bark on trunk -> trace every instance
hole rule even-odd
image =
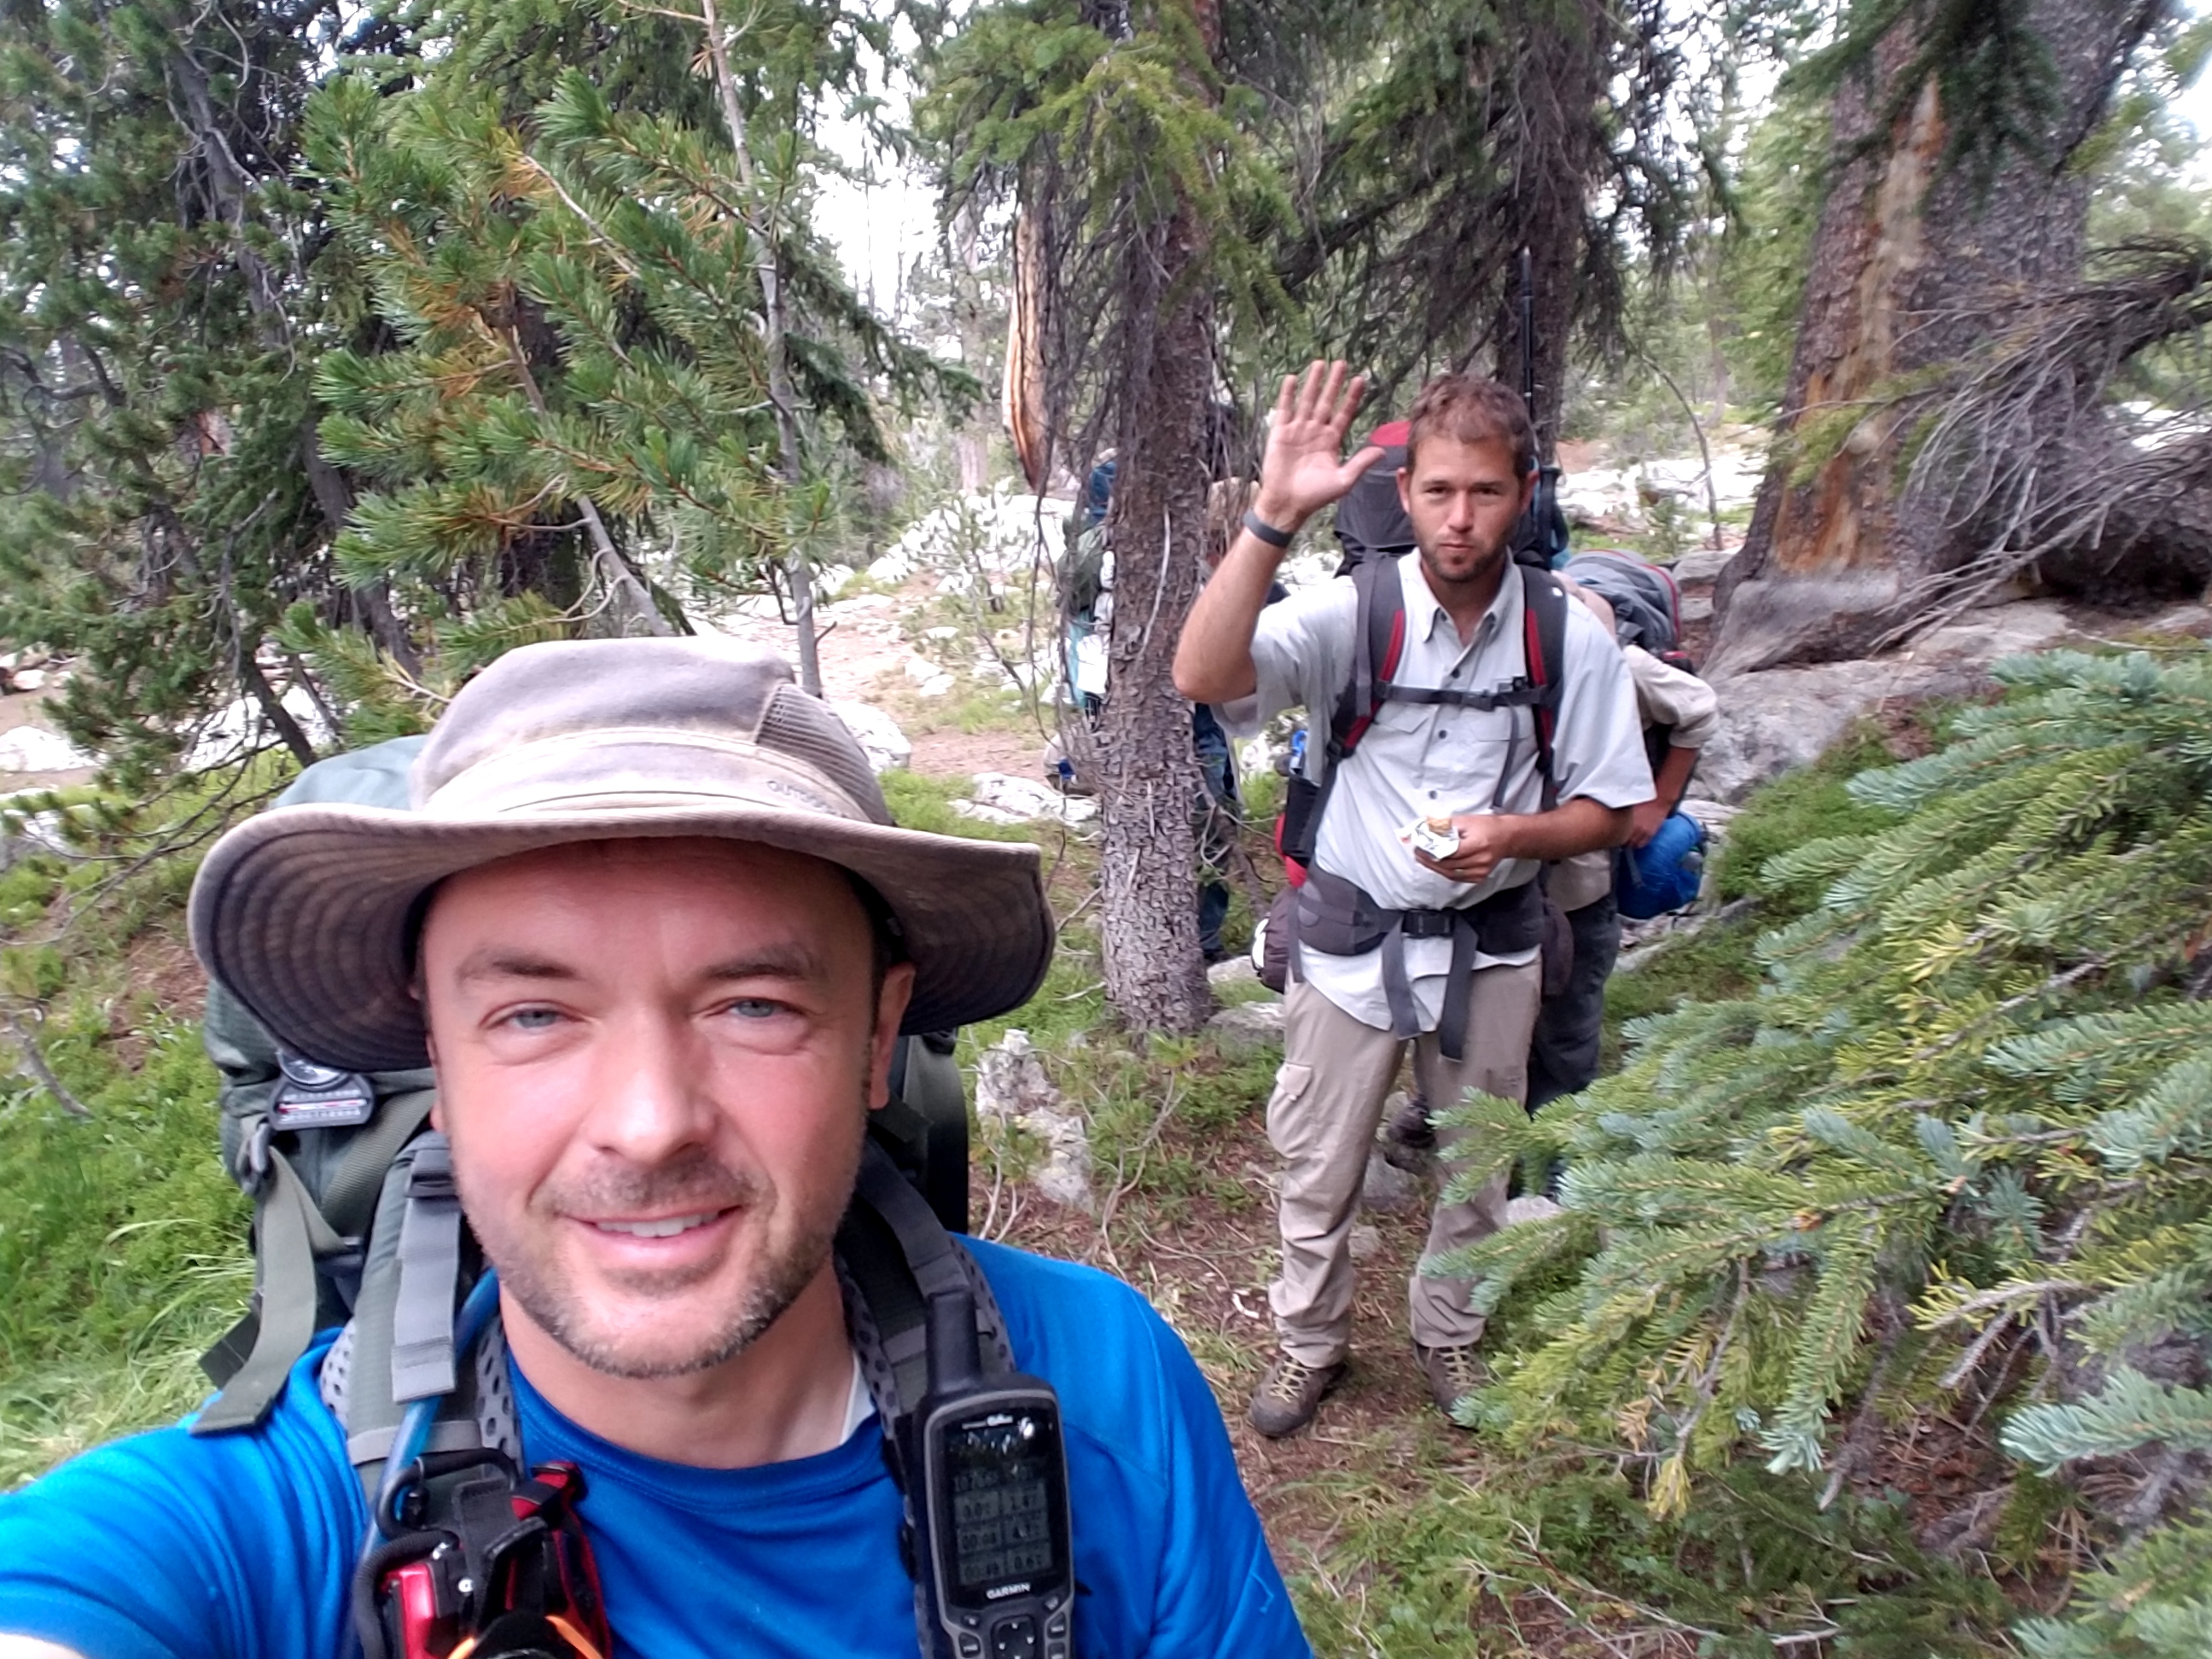
[[[1957,565],[1974,550],[1978,529],[1899,489],[1913,425],[1894,406],[1909,379],[1963,358],[1990,333],[1991,312],[2021,294],[2073,283],[2081,271],[2088,186],[2067,164],[2109,105],[2116,69],[2140,30],[2140,10],[2114,0],[2037,0],[2032,21],[2054,58],[2057,114],[2044,155],[2008,154],[1984,192],[1966,167],[1943,165],[1950,135],[1936,79],[1929,77],[1899,108],[1894,91],[1917,60],[1917,40],[1903,23],[1876,46],[1868,72],[1839,88],[1832,106],[1832,143],[1838,169],[1814,237],[1803,310],[1771,463],[1745,545],[1716,584],[1719,617],[1712,666],[1738,672],[1781,662],[1835,659],[1861,654],[1901,621],[1899,598],[1911,581]]]
[[[1103,933],[1107,997],[1130,1030],[1183,1033],[1200,1029],[1212,1006],[1199,948],[1195,908],[1194,810],[1200,797],[1188,707],[1172,685],[1171,657],[1197,586],[1208,480],[1206,434],[1212,353],[1210,305],[1203,279],[1204,231],[1187,209],[1135,242],[1127,264],[1132,321],[1117,429],[1118,466],[1108,538],[1115,555],[1109,689],[1102,720],[1099,775],[1104,832]]]

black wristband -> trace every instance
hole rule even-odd
[[[1243,528],[1261,541],[1277,549],[1287,549],[1292,543],[1296,532],[1281,530],[1261,519],[1255,511],[1249,509],[1243,514],[1242,522]]]

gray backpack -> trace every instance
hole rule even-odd
[[[1680,591],[1670,572],[1630,552],[1607,550],[1577,554],[1567,561],[1561,573],[1603,597],[1613,610],[1618,635],[1624,644],[1633,644],[1664,661],[1679,650],[1681,636]]]

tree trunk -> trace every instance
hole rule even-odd
[[[1200,1030],[1213,1007],[1198,943],[1194,813],[1204,796],[1194,746],[1191,709],[1172,684],[1171,660],[1197,586],[1212,462],[1209,434],[1214,357],[1206,228],[1188,202],[1130,238],[1125,257],[1126,322],[1116,404],[1117,467],[1107,537],[1115,561],[1108,686],[1098,768],[1105,834],[1102,931],[1108,1000],[1129,1030],[1182,1034]],[[1193,18],[1205,52],[1218,56],[1222,36],[1218,0],[1193,0]]]
[[[2112,0],[2035,0],[2031,21],[2052,53],[2057,107],[2042,154],[2009,149],[1983,190],[1966,167],[1945,165],[1950,132],[1933,75],[1899,101],[1897,83],[1920,59],[1909,21],[1878,42],[1863,71],[1838,88],[1832,109],[1832,152],[1838,169],[1815,234],[1800,327],[1771,461],[1745,547],[1721,574],[1713,666],[1730,671],[1861,655],[1906,618],[1899,607],[1911,582],[1963,562],[1985,531],[1902,486],[1916,425],[1899,404],[1914,380],[1964,358],[1990,335],[1993,313],[2021,295],[2074,283],[2081,272],[2088,185],[2068,163],[2108,106],[2118,67],[2140,33],[2142,13]]]
[[[1102,720],[1099,775],[1104,831],[1103,933],[1107,998],[1130,1030],[1184,1033],[1199,1029],[1212,1008],[1196,933],[1194,809],[1202,787],[1194,752],[1190,708],[1172,685],[1171,658],[1197,587],[1208,479],[1206,419],[1211,388],[1211,307],[1204,280],[1204,232],[1187,209],[1135,242],[1127,266],[1133,318],[1154,319],[1152,328],[1133,327],[1117,432],[1119,459],[1108,537],[1115,557],[1109,687]]]
[[[795,489],[804,478],[796,392],[792,381],[787,349],[788,312],[777,225],[759,210],[744,115],[715,0],[702,0],[702,16],[708,54],[734,161],[748,205],[741,214],[753,250],[762,291],[763,343],[778,440],[777,475],[787,489]],[[823,695],[814,611],[814,587],[811,564],[804,547],[795,544],[787,551],[784,570],[792,599],[799,683],[803,691],[817,698]]]

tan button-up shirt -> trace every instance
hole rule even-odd
[[[1416,817],[1478,812],[1536,813],[1541,807],[1533,711],[1385,702],[1345,765],[1317,834],[1316,861],[1392,909],[1462,908],[1535,878],[1538,864],[1506,860],[1481,884],[1456,883],[1419,864],[1397,832]],[[1583,605],[1567,605],[1562,690],[1553,747],[1559,800],[1582,797],[1616,808],[1650,799],[1653,789],[1627,669],[1619,648]],[[1261,611],[1253,644],[1258,694],[1222,712],[1231,729],[1249,731],[1278,709],[1303,705],[1310,723],[1307,764],[1320,782],[1327,726],[1353,668],[1357,599],[1346,578],[1304,590]],[[1522,579],[1513,570],[1466,641],[1425,581],[1417,555],[1398,560],[1407,616],[1405,647],[1394,679],[1402,686],[1500,690],[1527,672]],[[1391,1022],[1382,984],[1380,951],[1340,957],[1308,950],[1301,960],[1306,979],[1338,1006],[1364,1023],[1387,1030]],[[1424,1030],[1435,1030],[1440,1018],[1450,939],[1405,939],[1405,959]],[[1528,960],[1528,952],[1510,958],[1479,958],[1478,966]]]

